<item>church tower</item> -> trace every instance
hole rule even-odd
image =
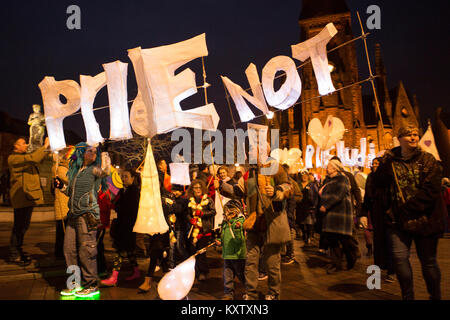
[[[301,141],[300,148],[305,151],[308,144],[316,145],[306,133],[309,122],[312,118],[319,118],[323,125],[328,115],[332,115],[341,119],[347,130],[344,136],[345,145],[351,148],[355,147],[359,148],[359,139],[365,137],[366,126],[364,120],[361,90],[361,86],[357,85],[341,90],[320,98],[312,99],[320,95],[311,62],[300,69],[303,87],[301,101],[305,101],[296,107],[301,115],[300,132]],[[303,0],[303,5],[299,20],[301,31],[300,41],[304,41],[313,37],[321,31],[331,21],[339,32],[330,40],[327,46],[327,51],[352,39],[351,18],[350,12],[344,0]],[[328,57],[332,80],[336,90],[359,81],[359,77],[355,45],[351,43],[328,53]]]

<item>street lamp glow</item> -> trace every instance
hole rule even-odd
[[[270,111],[269,111],[266,115],[267,119],[271,120],[272,118],[273,120],[274,112]]]
[[[328,66],[329,72],[332,73],[334,71],[335,67],[333,64],[329,63]]]

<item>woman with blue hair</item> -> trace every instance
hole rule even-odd
[[[75,146],[75,150],[70,159],[67,175],[68,179],[68,185],[64,186],[58,181],[54,182],[57,188],[63,188],[65,193],[69,196],[68,206],[69,210],[64,242],[64,256],[68,267],[80,265],[84,282],[83,288],[80,283],[72,283],[68,284],[68,288],[61,292],[62,295],[74,295],[78,297],[90,297],[99,293],[98,286],[97,261],[96,263],[97,251],[96,235],[99,222],[99,207],[97,201],[97,194],[100,188],[105,191],[107,190],[106,178],[110,173],[110,159],[106,152],[102,153],[95,147],[88,146],[86,143],[80,143]]]

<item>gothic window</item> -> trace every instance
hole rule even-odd
[[[361,127],[359,119],[355,119],[353,125],[354,128],[360,128]]]

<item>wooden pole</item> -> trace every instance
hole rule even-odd
[[[383,121],[380,107],[374,81],[375,77],[372,72],[372,71],[369,54],[368,52],[367,41],[366,39],[367,35],[364,30],[360,16],[358,11],[357,10],[357,15],[361,29],[365,50],[366,56],[366,60],[368,65],[370,77],[369,77],[374,95],[375,101],[376,110],[379,116],[382,131],[384,147],[387,148],[391,146],[387,144],[386,139],[385,131]]]

